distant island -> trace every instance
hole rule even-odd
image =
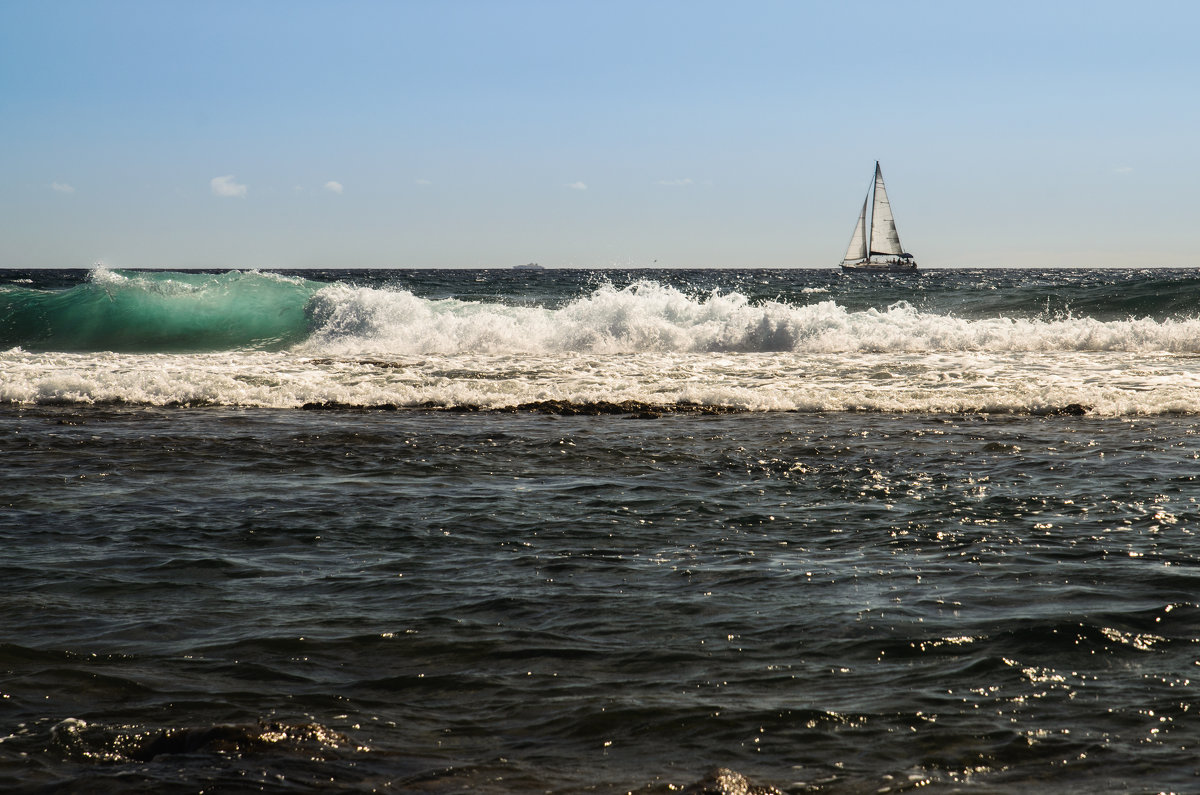
[[[513,266],[513,270],[523,270],[536,271],[544,270],[544,268],[538,264],[533,262],[525,264]]]

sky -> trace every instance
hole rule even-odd
[[[1200,266],[1200,225],[1187,209],[1200,171],[1200,2],[969,1],[433,0],[387,2],[280,0],[0,0],[0,267],[337,268],[507,267],[533,261],[548,267],[836,267],[844,252],[878,159],[881,163],[902,241],[923,267],[1085,267]]]

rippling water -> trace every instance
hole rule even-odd
[[[176,791],[671,792],[720,764],[787,792],[1022,791],[1192,791],[1196,785],[1198,635],[1200,416],[1190,379],[1200,341],[1176,296],[1196,289],[1188,273],[1055,274],[929,275],[930,296],[903,281],[840,281],[840,274],[679,274],[673,283],[554,275],[549,286],[498,273],[499,288],[471,273],[411,276],[311,278],[295,337],[215,351],[206,331],[114,351],[95,345],[34,343],[30,316],[0,363],[0,784],[2,791]],[[35,276],[9,290],[23,305],[76,299],[110,276]],[[775,353],[680,341],[784,338],[743,334],[767,316],[793,343]],[[893,347],[855,348],[845,340],[884,333],[876,318],[912,321]],[[250,275],[195,276],[210,311],[229,311],[217,298]],[[810,307],[827,300],[827,333],[843,335],[841,352],[814,348]],[[426,331],[447,347],[422,353],[393,334],[400,327]],[[594,337],[552,337],[573,314],[589,317]],[[333,333],[328,306],[355,306],[356,329]],[[1028,322],[1026,348],[982,328]],[[467,345],[490,327],[496,344],[486,353]],[[976,346],[945,342],[954,327]]]

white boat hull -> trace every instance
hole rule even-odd
[[[842,263],[841,268],[846,271],[887,272],[913,272],[917,271],[917,267],[916,262],[896,262],[866,263],[852,264]]]

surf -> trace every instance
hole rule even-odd
[[[555,308],[444,298],[426,299],[408,290],[332,285],[314,294],[309,309],[313,332],[297,349],[304,352],[335,356],[497,354],[772,353],[811,353],[1028,352],[1144,351],[1200,353],[1200,320],[1192,317],[1101,319],[1064,312],[971,317],[919,308],[902,299],[882,308],[852,309],[833,299],[799,301],[750,297],[736,290],[686,291],[654,281],[640,281],[622,288],[603,284]]]
[[[503,296],[424,295],[422,276],[409,283],[375,280],[367,286],[258,271],[196,272],[145,272],[96,268],[80,283],[53,289],[12,282],[0,288],[0,348],[35,352],[196,353],[291,350],[298,353],[334,357],[479,354],[546,355],[668,353],[767,353],[834,354],[945,352],[1200,352],[1200,322],[1191,311],[1189,295],[1199,300],[1193,278],[1175,279],[1168,290],[1162,281],[1124,274],[1122,290],[1109,283],[1085,286],[1028,284],[1021,288],[982,289],[993,275],[980,274],[978,279],[931,274],[919,289],[896,294],[884,285],[871,285],[865,294],[841,283],[769,294],[748,285],[679,286],[648,278],[618,286],[606,281],[565,285],[536,301],[503,300]]]

